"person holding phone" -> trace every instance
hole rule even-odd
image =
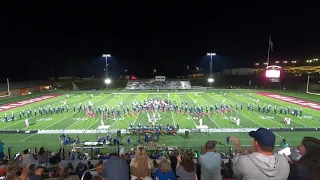
[[[178,154],[177,158],[176,175],[178,176],[178,180],[197,180],[196,168],[195,164],[193,160],[193,157],[192,152],[187,152],[185,153],[184,154],[182,159],[182,156],[179,152],[179,156]]]

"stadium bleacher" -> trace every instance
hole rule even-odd
[[[125,90],[176,90],[191,89],[191,84],[189,80],[177,80],[161,81],[157,81],[151,80],[146,82],[142,81],[134,80],[129,80],[126,85]]]

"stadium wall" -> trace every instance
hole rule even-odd
[[[10,90],[11,96],[20,96],[21,94],[21,89],[12,89],[14,90]]]
[[[28,92],[36,93],[46,91],[46,86],[49,86],[53,83],[50,81],[24,81],[22,82],[14,82],[10,83],[10,90],[11,96],[17,96],[26,95],[30,93]],[[5,96],[7,92],[7,83],[0,83],[0,96]]]
[[[46,91],[45,86],[38,86],[36,87],[26,88],[12,89],[10,90],[11,96],[15,96],[28,95],[30,91],[31,92],[34,93],[40,92],[42,92]],[[7,91],[5,89],[4,91],[0,91],[0,96],[4,96],[7,95]]]

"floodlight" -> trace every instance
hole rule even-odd
[[[107,84],[110,84],[111,82],[111,78],[110,80],[109,78],[105,80],[106,85]]]
[[[102,57],[111,57],[111,54],[103,54]]]

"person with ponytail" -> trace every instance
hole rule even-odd
[[[287,158],[291,165],[290,168],[290,173],[288,179],[289,180],[320,180],[320,140],[316,138],[310,137],[304,137],[299,147],[299,151],[301,156],[303,156],[297,161],[293,161],[288,158]]]
[[[132,159],[130,163],[131,180],[152,180],[151,176],[151,172],[152,174],[154,168],[153,163],[153,162],[149,157],[144,147],[137,147],[135,158]]]

